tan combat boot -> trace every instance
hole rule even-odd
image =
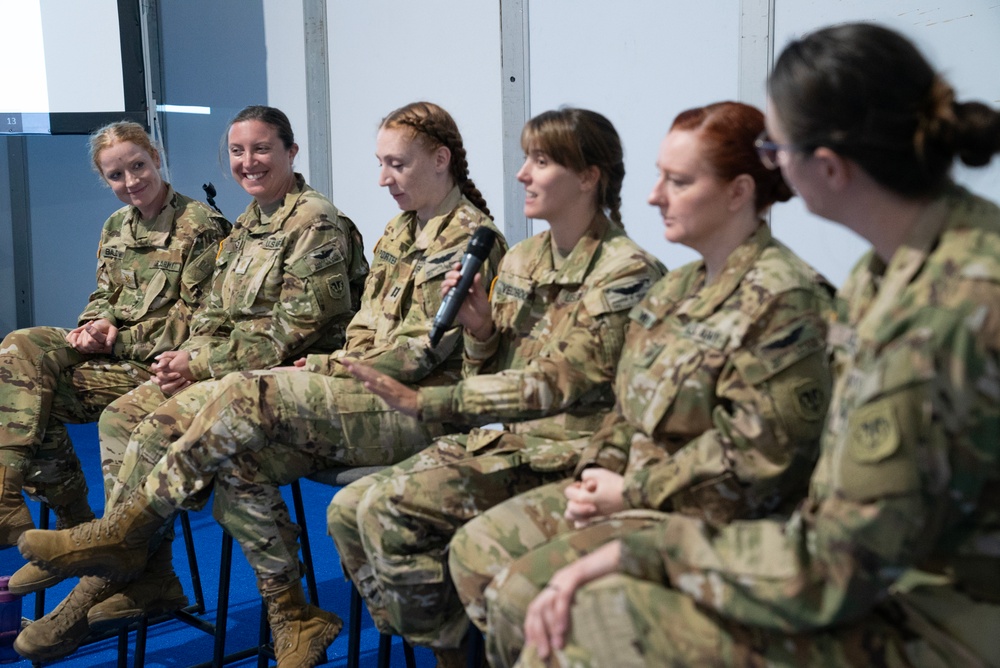
[[[122,586],[101,578],[89,576],[81,578],[79,583],[55,609],[47,615],[31,623],[21,630],[14,642],[14,649],[22,656],[36,662],[53,660],[71,654],[89,634],[89,626],[87,620],[87,612],[91,607],[119,589]]]
[[[12,575],[8,584],[9,591],[13,594],[21,596],[49,588],[62,581],[63,577],[34,563],[29,562]],[[94,514],[85,497],[57,502],[50,499],[48,504],[57,516],[56,530],[66,529],[94,520]]]
[[[29,562],[16,571],[10,578],[8,588],[12,594],[20,596],[40,591],[51,587],[63,581],[64,577],[37,564]]]
[[[126,626],[139,620],[144,613],[154,618],[188,606],[188,600],[183,590],[182,584],[174,571],[172,557],[172,541],[164,539],[158,549],[150,556],[145,569],[138,579],[128,584],[120,591],[91,608],[88,614],[88,622],[93,633],[101,633]]]
[[[103,518],[62,531],[48,531],[32,530],[23,534],[18,542],[19,551],[27,559],[58,575],[69,576],[97,575],[114,581],[127,582],[136,578],[145,566],[147,558],[150,539],[169,518],[158,514],[147,500],[143,490],[138,489]]]
[[[296,581],[291,587],[276,593],[272,592],[264,594],[270,624],[272,631],[278,668],[312,668],[323,660],[326,648],[333,642],[343,625],[342,620],[334,614],[307,603],[300,581]]]
[[[50,507],[56,516],[56,530],[68,529],[93,520],[95,519],[95,515],[85,497],[72,502],[63,504],[52,500],[48,501]]]
[[[24,480],[24,476],[17,470],[7,466],[0,466],[0,549],[15,545],[22,534],[28,530],[33,529],[34,525],[30,514],[21,492]]]

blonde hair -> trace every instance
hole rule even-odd
[[[89,140],[90,157],[94,168],[103,178],[103,174],[99,161],[101,152],[112,145],[123,142],[130,142],[145,150],[155,161],[159,156],[159,152],[154,142],[142,126],[132,121],[119,121],[103,126],[91,134]]]

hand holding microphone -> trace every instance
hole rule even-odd
[[[467,247],[466,252],[462,259],[459,282],[446,294],[434,319],[430,335],[431,346],[436,346],[447,329],[451,327],[460,308],[468,293],[480,268],[492,249],[496,234],[493,230],[484,226],[480,226],[475,231]]]

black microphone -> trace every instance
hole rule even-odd
[[[461,264],[461,276],[458,282],[445,296],[434,318],[430,336],[430,344],[435,347],[439,342],[445,330],[451,327],[459,309],[468,293],[470,287],[483,262],[487,258],[494,243],[496,234],[492,229],[481,225],[475,231],[468,245]]]

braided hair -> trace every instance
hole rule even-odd
[[[456,123],[449,113],[434,103],[419,101],[408,104],[389,113],[380,123],[380,129],[406,128],[412,131],[413,138],[430,151],[442,146],[446,147],[451,153],[450,174],[464,196],[480,210],[492,219],[485,199],[470,177],[464,144]]]

